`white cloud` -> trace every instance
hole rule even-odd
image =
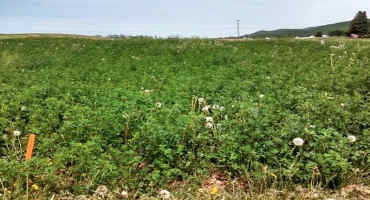
[[[22,0],[1,0],[0,11],[2,32],[12,33],[29,32],[62,32],[88,34],[138,34],[166,36],[176,34],[190,36],[194,35],[205,36],[225,36],[236,35],[235,19],[241,19],[241,33],[248,33],[263,29],[292,28],[311,26],[337,22],[351,19],[359,9],[370,11],[370,4],[363,0],[277,0],[273,1],[261,0],[190,0],[184,1],[162,0],[153,1],[143,0],[130,1],[114,0]]]

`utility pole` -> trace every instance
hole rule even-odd
[[[238,18],[237,23],[237,37],[240,38],[240,21]]]

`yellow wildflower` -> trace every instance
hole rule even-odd
[[[33,184],[32,187],[33,190],[37,191],[41,188],[36,184]]]
[[[216,195],[218,192],[219,191],[217,186],[215,186],[211,189],[210,194],[212,195]]]

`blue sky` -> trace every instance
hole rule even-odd
[[[53,0],[0,0],[0,33],[71,33],[93,35],[98,34],[102,35],[115,34],[160,36],[164,37],[176,35],[188,37],[194,36],[207,37],[229,36],[236,35],[236,20],[241,19],[241,34],[249,33],[259,30],[268,30],[280,28],[299,28],[333,23],[352,19],[358,10],[364,10],[370,12],[370,3],[366,0],[184,0],[180,1],[172,0]]]

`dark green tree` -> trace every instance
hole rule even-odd
[[[342,30],[337,30],[329,32],[329,36],[346,36],[346,32]]]
[[[356,15],[354,19],[352,21],[350,25],[349,33],[352,34],[356,34],[360,36],[363,36],[367,34],[368,32],[368,21],[366,11],[359,11]]]
[[[318,31],[315,35],[315,37],[322,37],[323,35],[322,31]]]

